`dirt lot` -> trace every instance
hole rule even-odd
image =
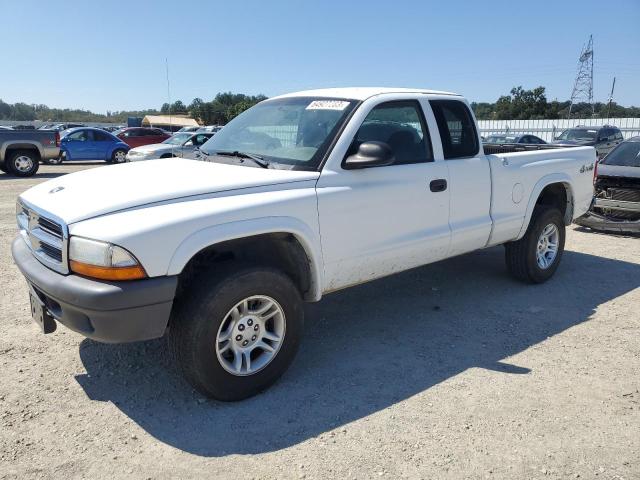
[[[323,302],[308,306],[306,336],[294,365],[273,389],[245,402],[226,404],[205,400],[190,389],[172,368],[163,340],[127,345],[101,345],[60,327],[53,335],[40,335],[30,318],[26,284],[11,261],[10,243],[15,234],[15,196],[33,184],[86,166],[43,167],[35,179],[16,179],[0,174],[0,271],[3,288],[0,309],[0,478],[491,478],[559,478],[640,479],[640,238],[605,235],[569,228],[564,260],[555,278],[543,286],[524,286],[507,277],[500,247],[446,261],[325,297]]]

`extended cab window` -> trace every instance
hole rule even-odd
[[[433,161],[431,144],[420,105],[416,100],[386,102],[375,107],[367,116],[356,134],[351,150],[355,153],[361,143],[371,141],[383,142],[389,145],[395,156],[394,165],[418,163]]]
[[[451,159],[475,156],[479,151],[479,144],[474,121],[468,108],[463,102],[455,100],[431,100],[430,104],[433,110],[441,137],[443,151],[445,159]]]

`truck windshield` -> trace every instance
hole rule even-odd
[[[340,128],[357,103],[353,100],[313,97],[293,97],[264,101],[239,115],[199,148],[209,156],[208,160],[215,162],[217,152],[242,152],[260,157],[273,168],[284,168],[304,170],[316,170]]]
[[[569,129],[562,132],[558,138],[560,140],[566,140],[589,141],[595,141],[596,137],[597,130],[577,129]]]

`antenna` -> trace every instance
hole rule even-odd
[[[607,118],[609,118],[610,114],[611,105],[613,100],[614,88],[615,90],[616,77],[614,77],[610,94],[608,98],[608,105],[607,114]]]
[[[171,110],[172,108],[170,90],[169,71],[168,60],[169,59],[165,58],[166,73],[167,87],[167,93],[169,109],[169,129],[172,133],[172,114]]]
[[[591,105],[592,114],[595,113],[593,99],[593,58],[594,56],[592,35],[590,35],[587,45],[583,47],[579,59],[577,72],[571,97],[571,105],[570,103],[568,118],[570,118],[574,104],[581,102],[585,102]]]

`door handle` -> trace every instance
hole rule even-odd
[[[435,179],[430,182],[429,186],[431,191],[434,192],[441,192],[446,190],[447,188],[447,183],[446,179]]]

